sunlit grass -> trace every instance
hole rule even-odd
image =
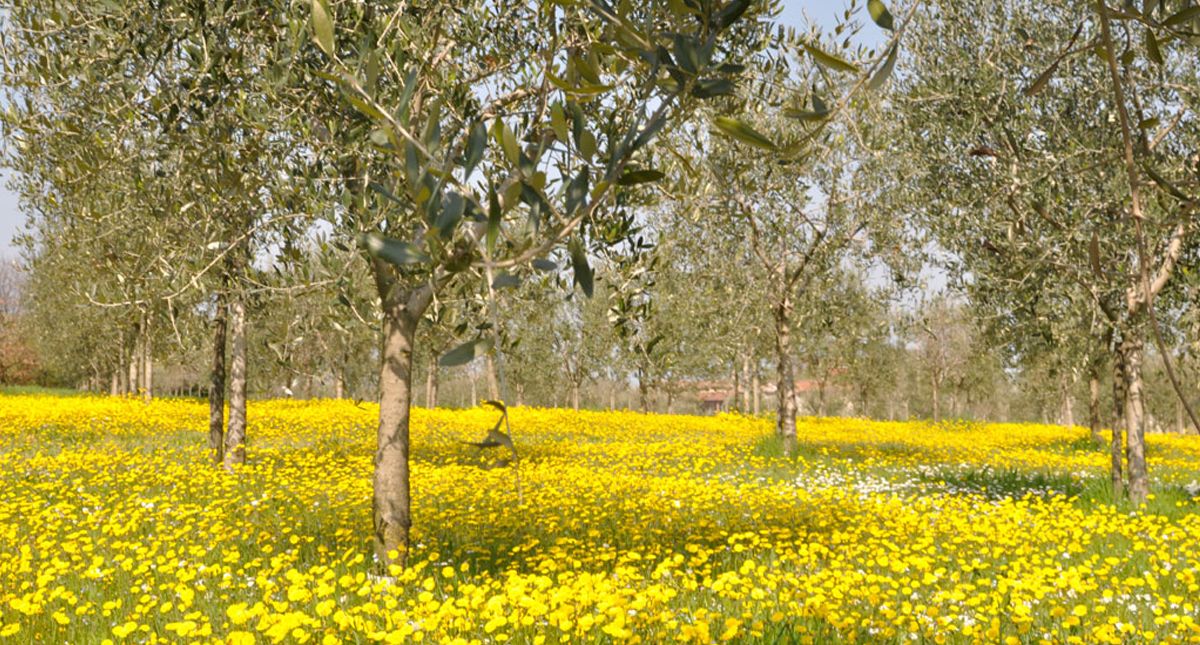
[[[1086,430],[1030,425],[880,423],[848,419],[802,419],[797,456],[783,456],[769,421],[732,415],[697,417],[513,409],[513,428],[521,454],[519,494],[512,468],[485,469],[493,458],[460,442],[481,437],[497,414],[488,409],[414,412],[415,564],[406,571],[378,572],[371,559],[369,502],[376,407],[342,401],[253,403],[250,411],[251,463],[233,476],[207,465],[203,440],[208,409],[198,402],[16,396],[0,398],[0,635],[14,642],[455,642],[822,642],[838,641],[1059,642],[1186,641],[1200,636],[1195,620],[1200,589],[1200,513],[1182,486],[1200,475],[1200,445],[1185,437],[1150,437],[1155,497],[1141,510],[1111,504],[1105,448],[1083,445]]]

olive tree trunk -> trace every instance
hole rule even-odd
[[[438,400],[439,372],[438,360],[437,356],[431,353],[428,364],[426,376],[426,390],[425,397],[426,407],[431,409],[437,407]]]
[[[210,412],[209,423],[209,445],[214,463],[220,464],[223,460],[225,388],[226,368],[225,362],[227,311],[225,296],[218,294],[213,324],[213,349],[209,391],[208,395]]]
[[[1089,403],[1088,410],[1090,431],[1093,439],[1096,443],[1102,443],[1100,409],[1101,404],[1100,397],[1100,383],[1099,370],[1098,366],[1093,366],[1089,374]]]
[[[485,362],[487,381],[489,399],[496,400],[500,399],[496,361],[493,352],[488,352],[485,356]]]
[[[749,354],[744,354],[742,362],[742,387],[741,410],[743,413],[751,411],[751,389],[753,386],[753,382],[750,369],[751,359]]]
[[[1126,422],[1126,456],[1129,484],[1128,494],[1131,501],[1137,504],[1145,501],[1149,493],[1149,486],[1145,452],[1145,423],[1144,386],[1142,378],[1143,355],[1144,349],[1142,341],[1138,338],[1127,336],[1121,343],[1120,349],[1124,371],[1124,415]]]
[[[1074,403],[1071,389],[1072,382],[1067,376],[1062,376],[1062,400],[1061,421],[1062,425],[1069,429],[1075,427],[1074,408]]]
[[[234,298],[230,303],[230,344],[229,399],[230,406],[228,430],[225,440],[224,463],[227,469],[245,462],[247,386],[246,369],[245,306],[241,298]]]
[[[941,418],[940,407],[940,379],[934,374],[930,379],[931,384],[932,402],[932,410],[933,420],[935,423],[940,422]]]
[[[756,365],[752,373],[751,381],[752,399],[752,406],[753,414],[757,416],[761,413],[761,380],[759,375],[758,366]]]
[[[794,453],[796,446],[796,418],[797,404],[795,390],[794,368],[791,355],[791,319],[793,311],[793,305],[790,294],[785,292],[774,308],[776,338],[777,380],[778,407],[777,414],[777,433],[781,439],[784,452],[789,455]]]
[[[1123,467],[1124,449],[1124,435],[1123,431],[1125,423],[1125,380],[1124,359],[1122,354],[1118,352],[1115,357],[1114,364],[1113,393],[1114,411],[1110,447],[1111,481],[1114,499],[1123,496],[1125,491]]]
[[[143,327],[141,349],[141,374],[143,398],[146,403],[150,402],[153,397],[153,369],[152,346],[149,325],[145,324]]]
[[[380,410],[373,478],[373,519],[375,551],[378,562],[384,566],[394,563],[404,566],[407,560],[410,530],[412,525],[410,478],[410,411],[413,394],[413,357],[416,331],[420,320],[432,297],[432,290],[426,286],[401,295],[389,283],[379,282],[383,309],[383,337],[380,376]]]

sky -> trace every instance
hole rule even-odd
[[[828,28],[832,27],[847,5],[848,0],[784,0],[784,8],[779,22],[801,29],[811,21]],[[11,245],[11,238],[24,223],[25,217],[20,210],[16,196],[4,185],[0,185],[0,258],[17,256]],[[865,16],[865,2],[861,2],[858,10],[861,15],[858,19],[865,25],[860,35],[864,44],[876,44],[882,37],[881,31]],[[0,184],[6,184],[8,179],[7,174],[0,172]]]

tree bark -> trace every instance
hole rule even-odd
[[[213,325],[213,345],[212,364],[210,376],[209,399],[210,416],[209,421],[209,445],[214,463],[223,462],[224,432],[224,403],[226,368],[225,364],[227,308],[224,295],[218,293]]]
[[[1125,372],[1125,414],[1127,434],[1126,439],[1126,457],[1129,481],[1129,499],[1136,504],[1144,502],[1149,494],[1149,486],[1145,452],[1145,423],[1144,386],[1142,378],[1143,344],[1140,339],[1127,336],[1122,342],[1120,349],[1123,355],[1123,364]]]
[[[609,410],[616,410],[616,383],[615,381],[610,385],[609,398]]]
[[[778,409],[777,414],[777,433],[781,439],[784,453],[791,456],[796,450],[796,414],[797,404],[795,391],[794,370],[791,355],[791,345],[790,336],[793,307],[790,295],[785,292],[774,308],[775,327],[776,335]]]
[[[577,382],[572,382],[571,387],[571,403],[574,411],[579,411],[580,393],[580,386]]]
[[[409,534],[412,523],[411,510],[409,452],[409,428],[412,393],[412,363],[416,330],[421,316],[429,301],[423,287],[421,292],[402,298],[385,294],[384,307],[383,346],[380,377],[380,412],[373,484],[373,521],[376,556],[382,565],[394,563],[405,566],[409,547]]]
[[[117,396],[120,391],[120,383],[119,368],[112,372],[110,386],[110,396]]]
[[[667,389],[666,394],[666,410],[667,414],[674,414],[674,394],[671,389]]]
[[[240,298],[233,298],[230,303],[230,347],[229,400],[230,406],[228,430],[225,440],[224,465],[228,468],[245,462],[246,420],[247,399],[245,317],[245,304]]]

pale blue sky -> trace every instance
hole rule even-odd
[[[802,28],[806,17],[824,26],[832,26],[846,7],[848,0],[785,0],[781,22]],[[6,186],[0,185],[0,257],[16,255],[11,246],[11,237],[23,225],[25,217],[20,211],[15,195],[10,192]],[[866,44],[877,42],[881,35],[879,29],[863,15],[859,20],[865,24],[861,36]],[[859,12],[864,13],[865,2],[861,2]],[[7,175],[2,175],[0,184],[7,182]]]

